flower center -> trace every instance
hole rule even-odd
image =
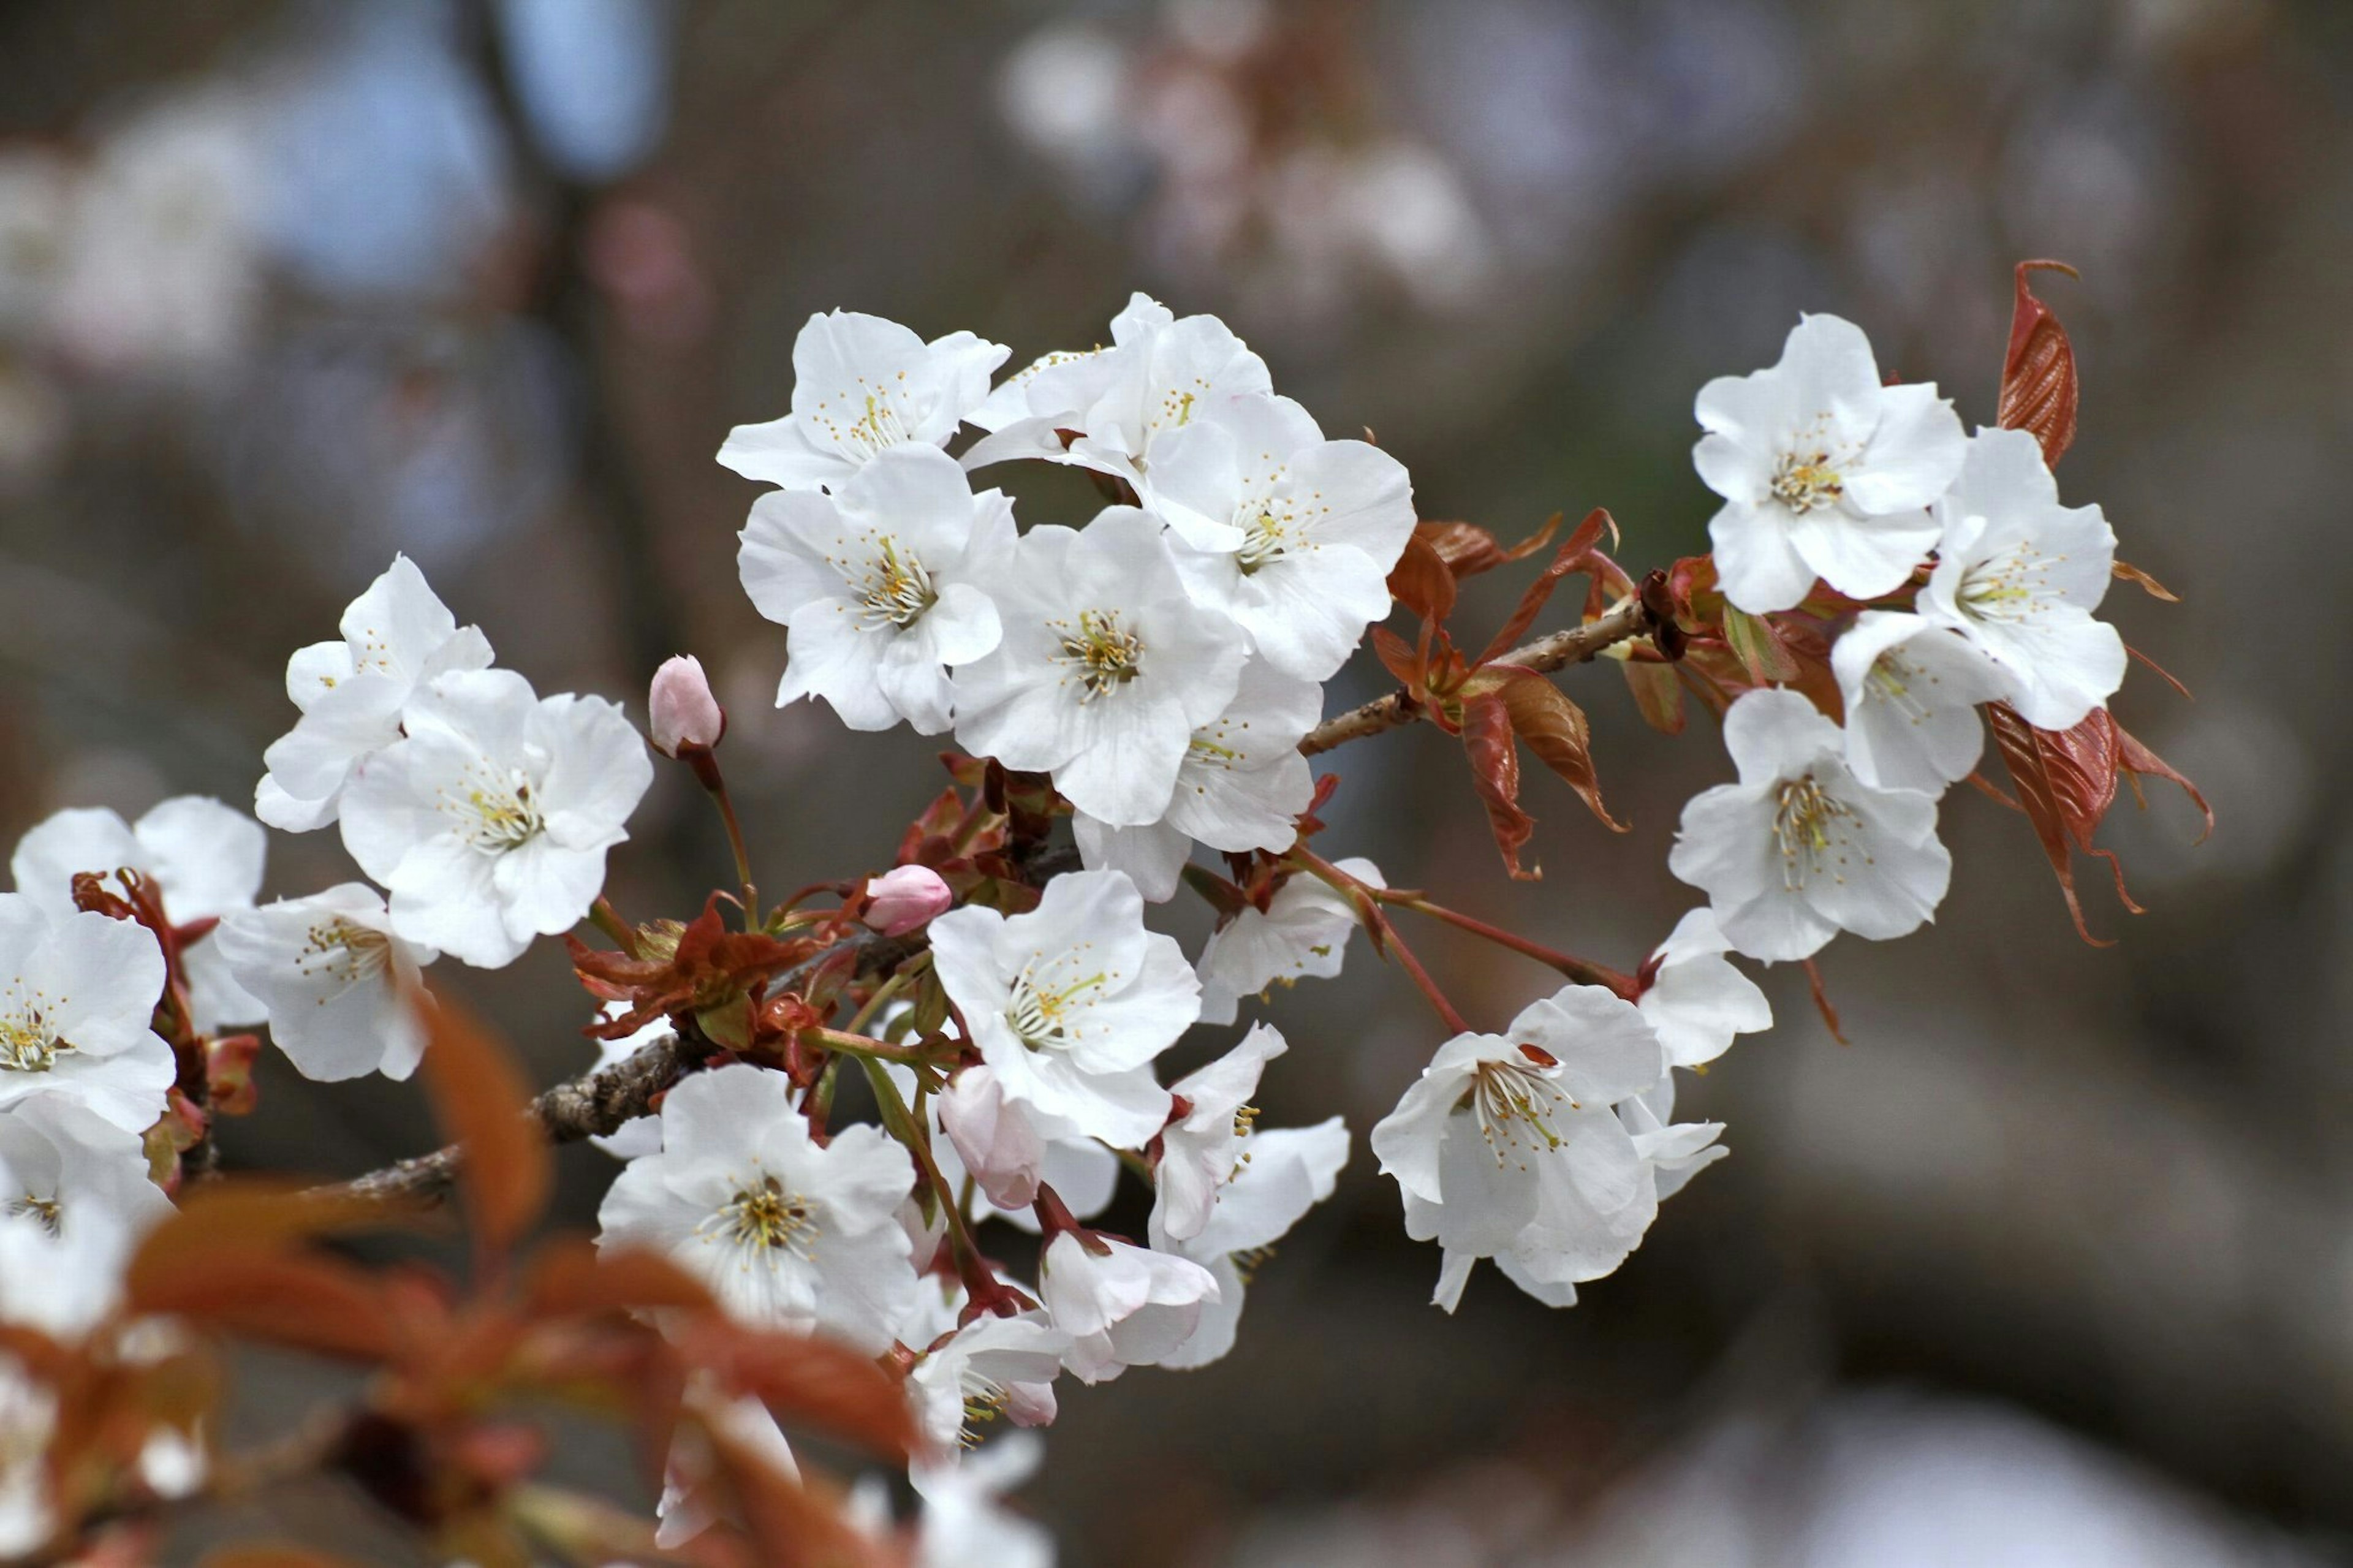
[[[460,797],[441,790],[439,806],[459,819],[459,834],[476,847],[492,853],[502,853],[521,847],[543,830],[545,822],[533,795],[532,785],[522,769],[501,770],[486,767],[478,770],[472,785]]]
[[[1116,611],[1088,610],[1081,613],[1075,624],[1065,622],[1051,623],[1060,635],[1060,653],[1054,661],[1071,668],[1086,689],[1082,701],[1103,696],[1135,679],[1140,673],[1144,645],[1138,634],[1124,629]]]
[[[1102,991],[1110,976],[1102,971],[1059,986],[1041,984],[1031,969],[1025,968],[1013,984],[1006,1018],[1018,1038],[1031,1050],[1066,1048],[1076,1042],[1077,1031],[1073,1026],[1091,993]]]
[[[1843,495],[1843,475],[1834,467],[1831,454],[1824,449],[1787,452],[1779,459],[1769,484],[1770,494],[1794,513],[1802,514],[1837,504]]]
[[[295,954],[296,970],[306,977],[326,974],[343,988],[385,973],[391,963],[391,939],[386,933],[359,925],[339,916],[308,929],[302,948]]]
[[[1862,828],[1861,819],[1850,806],[1823,791],[1811,774],[1782,784],[1774,819],[1774,836],[1782,858],[1785,889],[1795,891],[1802,888],[1809,878],[1828,871],[1835,881],[1841,883],[1852,834]]]
[[[1562,1148],[1564,1141],[1553,1122],[1563,1108],[1573,1111],[1580,1108],[1545,1070],[1556,1060],[1538,1047],[1522,1044],[1519,1049],[1525,1062],[1503,1059],[1482,1062],[1476,1069],[1467,1100],[1482,1135],[1501,1165],[1510,1160],[1526,1169],[1526,1155],[1547,1153]]]
[[[1010,1391],[973,1370],[968,1362],[958,1379],[963,1405],[963,1418],[957,1436],[958,1447],[968,1449],[978,1446],[981,1436],[976,1429],[997,1419],[1010,1404]]]
[[[878,542],[877,555],[859,585],[865,608],[860,618],[868,630],[886,626],[904,629],[923,616],[937,601],[939,592],[927,568],[912,552],[902,552],[894,537],[885,535]]]
[[[8,1204],[5,1212],[12,1217],[33,1216],[50,1236],[60,1234],[62,1224],[61,1205],[56,1198],[43,1198],[29,1191],[21,1197]]]
[[[723,1237],[739,1248],[766,1252],[782,1249],[806,1261],[812,1257],[814,1245],[820,1235],[809,1200],[801,1194],[786,1191],[776,1177],[763,1173],[758,1182],[738,1188],[733,1198],[699,1229],[707,1227],[707,1237]]]
[[[1915,684],[1936,685],[1936,678],[1891,651],[1875,660],[1867,676],[1868,696],[1894,707],[1915,725],[1926,721],[1931,713],[1927,704],[1912,689]]]
[[[1250,576],[1269,562],[1284,559],[1301,542],[1301,530],[1295,509],[1271,496],[1260,501],[1250,516],[1240,521],[1245,538],[1235,554],[1241,573]]]
[[[2066,558],[2041,556],[2021,543],[1975,563],[1966,570],[1955,599],[1961,609],[1978,621],[2027,622],[2035,618],[2052,595],[2048,569]]]
[[[886,396],[871,392],[864,395],[862,412],[849,426],[838,430],[837,440],[860,458],[871,458],[882,450],[907,443],[912,439],[896,405]]]
[[[28,1004],[20,998],[13,1009],[0,1015],[0,1069],[36,1073],[49,1071],[60,1052],[73,1049],[69,1043],[57,1038],[37,999]]]

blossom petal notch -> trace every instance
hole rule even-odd
[[[1965,432],[1948,402],[1929,384],[1883,384],[1870,343],[1859,327],[1836,316],[1809,314],[1788,336],[1780,361],[1765,371],[1708,382],[1697,397],[1696,415],[1705,433],[1694,451],[1699,477],[1725,501],[1708,527],[1724,590],[1734,605],[1754,616],[1793,608],[1808,596],[1817,577],[1842,595],[1865,600],[1896,589],[1936,544],[1937,529],[1927,510],[1952,482],[1960,464]]]

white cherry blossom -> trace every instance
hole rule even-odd
[[[1150,1237],[1154,1246],[1193,1258],[1207,1268],[1220,1289],[1217,1300],[1206,1304],[1191,1337],[1157,1363],[1176,1371],[1199,1367],[1221,1359],[1233,1347],[1250,1276],[1312,1206],[1330,1197],[1349,1152],[1350,1136],[1340,1117],[1312,1127],[1253,1131],[1242,1136],[1230,1178],[1220,1187],[1206,1226],[1191,1239],[1179,1242],[1164,1235],[1155,1214]]]
[[[1936,544],[1937,527],[1926,510],[1948,489],[1960,467],[1965,433],[1957,417],[1932,384],[1884,385],[1870,345],[1861,329],[1833,315],[1809,315],[1790,332],[1778,363],[1748,376],[1712,379],[1697,395],[1696,416],[1706,432],[1694,451],[1698,475],[1725,501],[1709,528],[1723,591],[1734,605],[1755,615],[1791,608],[1805,598],[1817,576],[1845,595],[1867,599],[1894,591]]]
[[[1052,879],[1035,910],[1008,918],[986,908],[967,906],[934,919],[929,930],[935,970],[1007,1100],[1025,1107],[1045,1137],[1094,1137],[1119,1147],[1139,1148],[1162,1128],[1170,1108],[1169,1096],[1153,1079],[1151,1062],[1197,1020],[1198,985],[1173,939],[1144,929],[1142,899],[1123,873],[1080,871]]]
[[[1448,1042],[1370,1136],[1382,1170],[1400,1184],[1409,1236],[1440,1241],[1444,1259],[1433,1301],[1451,1311],[1477,1259],[1495,1257],[1512,1279],[1540,1297],[1613,1271],[1637,1246],[1656,1212],[1655,1178],[1613,1105],[1656,1085],[1666,1067],[1654,1033],[1635,1007],[1604,987],[1577,984],[1526,1007],[1502,1035],[1463,1034]]]
[[[920,733],[936,734],[949,728],[954,706],[946,666],[968,664],[993,650],[1000,638],[997,609],[976,579],[1001,569],[1016,549],[1017,534],[1010,500],[995,489],[975,496],[955,460],[928,445],[884,450],[828,493],[773,490],[755,502],[742,538],[738,569],[745,590],[762,615],[790,628],[789,660],[776,696],[779,707],[801,697],[823,697],[855,731],[882,731],[903,718]]]
[[[85,1336],[121,1304],[123,1271],[153,1216],[122,1214],[97,1204],[84,1203],[71,1221],[53,1227],[40,1212],[0,1213],[0,1324],[26,1327],[60,1341]]]
[[[1148,901],[1161,902],[1173,896],[1195,840],[1224,852],[1284,851],[1296,840],[1296,818],[1312,801],[1314,784],[1308,761],[1296,747],[1321,717],[1322,691],[1318,684],[1284,676],[1261,658],[1244,664],[1233,700],[1215,720],[1194,730],[1166,815],[1156,824],[1115,828],[1081,812],[1073,819],[1074,837],[1087,867],[1127,871]]]
[[[1219,1285],[1206,1268],[1187,1258],[1093,1234],[1085,1237],[1065,1231],[1050,1241],[1039,1261],[1039,1294],[1055,1327],[1071,1336],[1064,1365],[1090,1385],[1114,1379],[1130,1365],[1153,1365],[1191,1339],[1206,1305],[1218,1300]]]
[[[295,726],[265,752],[266,773],[257,787],[256,814],[264,823],[289,832],[309,831],[336,821],[343,789],[361,760],[400,739],[402,708],[419,685],[447,672],[489,668],[494,654],[479,628],[461,627],[407,557],[396,554],[390,567],[345,609],[339,625],[342,638],[304,647],[289,660],[287,693],[301,713]]]
[[[990,584],[1003,627],[997,650],[955,672],[956,738],[967,749],[1017,770],[1051,773],[1057,788],[1080,810],[1112,826],[1142,826],[1165,816],[1196,731],[1218,719],[1236,695],[1246,652],[1230,619],[1196,605],[1184,590],[1159,521],[1133,508],[1110,508],[1082,531],[1047,525],[1029,531]]]
[[[384,896],[364,883],[350,881],[299,900],[283,900],[230,915],[211,939],[234,976],[265,1008],[272,1039],[305,1078],[335,1082],[377,1071],[396,1081],[411,1075],[426,1048],[426,1028],[417,1015],[422,967],[439,956],[432,948],[410,942],[395,932]]]
[[[1331,978],[1341,973],[1347,940],[1360,921],[1355,907],[1338,892],[1313,875],[1298,872],[1275,891],[1264,910],[1248,906],[1210,935],[1197,966],[1202,987],[1201,1023],[1219,1024],[1235,1022],[1242,995],[1263,995],[1275,984],[1290,984],[1303,977]],[[1367,859],[1354,858],[1335,862],[1337,868],[1375,888],[1386,886],[1377,867]]]
[[[1654,1170],[1659,1200],[1663,1201],[1681,1190],[1698,1171],[1727,1156],[1730,1151],[1718,1142],[1722,1123],[1673,1121],[1677,1089],[1672,1071],[1650,1089],[1621,1102],[1617,1110],[1633,1136],[1637,1149]]]
[[[1158,459],[1158,443],[1188,425],[1208,404],[1236,395],[1271,392],[1266,363],[1218,318],[1203,314],[1176,319],[1166,307],[1138,292],[1111,324],[1113,346],[1086,353],[1050,354],[1008,379],[972,418],[991,433],[964,456],[967,468],[1023,457],[1075,464],[1139,483]],[[1059,431],[1075,434],[1066,449]]]
[[[417,692],[405,710],[406,738],[367,759],[344,794],[343,841],[364,871],[388,890],[392,927],[402,938],[484,968],[512,963],[537,935],[561,932],[585,916],[602,887],[607,850],[628,838],[624,824],[652,781],[652,767],[643,741],[614,703],[566,694],[538,700],[523,678],[507,670],[444,675]]]
[[[1198,1237],[1208,1226],[1222,1196],[1221,1190],[1236,1173],[1250,1118],[1257,1113],[1248,1107],[1267,1062],[1288,1049],[1282,1036],[1270,1025],[1257,1024],[1228,1053],[1176,1082],[1170,1091],[1184,1106],[1162,1134],[1160,1157],[1155,1171],[1155,1202],[1151,1217],[1156,1246],[1161,1236],[1181,1242]]]
[[[132,826],[110,809],[77,808],[58,812],[24,834],[11,858],[16,890],[34,900],[55,921],[76,911],[71,882],[77,873],[101,873],[103,887],[119,895],[125,891],[115,872],[127,868],[153,882],[172,921],[182,925],[251,909],[263,878],[267,834],[254,819],[210,797],[181,796],[161,802]],[[196,1026],[202,1031],[260,1021],[262,1005],[237,984],[211,935],[184,946],[182,958]]]
[[[1981,429],[1969,443],[1959,478],[1937,506],[1939,559],[1916,606],[1924,616],[1965,636],[2011,678],[2010,700],[2031,725],[2054,731],[2071,728],[2114,694],[2124,679],[2128,656],[2117,630],[2092,616],[2110,585],[2116,539],[2099,507],[2064,508],[2036,438],[2023,430]]]
[[[1308,412],[1288,398],[1258,395],[1212,401],[1188,425],[1160,438],[1144,492],[1145,502],[1189,547],[1177,552],[1178,566],[1197,600],[1229,615],[1249,632],[1255,651],[1284,674],[1316,682],[1331,677],[1355,650],[1367,625],[1388,615],[1388,576],[1414,531],[1416,518],[1409,476],[1396,458],[1362,440],[1326,440]]]
[[[172,1049],[150,1026],[165,982],[165,962],[152,932],[136,923],[81,910],[55,922],[32,900],[20,894],[0,894],[0,1111],[33,1097],[71,1097],[105,1120],[130,1131],[142,1131],[161,1115],[176,1071]]]
[[[1071,1347],[1071,1339],[1041,1312],[1026,1312],[1012,1316],[985,1314],[960,1327],[951,1326],[944,1338],[930,1341],[909,1374],[909,1394],[927,1436],[944,1449],[974,1441],[976,1426],[1003,1415],[1022,1426],[1050,1424],[1058,1411],[1051,1386]]]
[[[819,1328],[858,1348],[879,1354],[915,1303],[918,1282],[896,1212],[913,1184],[913,1165],[905,1150],[872,1125],[843,1128],[823,1147],[816,1143],[782,1074],[740,1063],[690,1076],[670,1091],[661,1107],[662,1150],[631,1161],[616,1179],[600,1209],[600,1247],[633,1247],[662,1253],[703,1279],[732,1314],[754,1325],[805,1331]]]
[[[142,1139],[66,1095],[34,1095],[0,1110],[0,1215],[31,1217],[59,1235],[86,1222],[119,1226],[137,1237],[174,1212],[171,1201],[151,1179]]]
[[[1949,883],[1951,858],[1936,837],[1936,802],[1917,792],[1875,789],[1859,781],[1846,761],[1844,733],[1796,691],[1767,689],[1746,692],[1729,710],[1723,729],[1739,781],[1708,789],[1687,804],[1668,866],[1675,877],[1707,892],[1722,934],[1738,952],[1774,963],[1809,957],[1841,930],[1877,941],[1904,935],[1931,919]]]
[[[1770,1005],[1760,987],[1725,958],[1732,949],[1711,909],[1704,907],[1688,910],[1644,967],[1649,978],[1636,1004],[1657,1035],[1670,1066],[1692,1068],[1722,1056],[1737,1035],[1764,1032],[1772,1026]]]
[[[1985,728],[1975,705],[2008,696],[2012,684],[2004,671],[1962,635],[1915,615],[1866,611],[1831,648],[1831,664],[1844,698],[1847,757],[1858,779],[1875,787],[1909,789],[1934,795],[1974,769],[1982,749]]]
[[[904,445],[944,447],[988,396],[988,378],[1010,353],[1008,349],[960,331],[925,343],[909,328],[876,316],[838,310],[812,315],[796,340],[792,357],[795,377],[789,414],[767,423],[735,426],[718,453],[718,461],[745,478],[794,491],[837,488],[881,453]]]

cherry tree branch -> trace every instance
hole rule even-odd
[[[552,1143],[563,1144],[611,1134],[627,1121],[652,1112],[652,1101],[716,1053],[717,1047],[690,1029],[643,1047],[624,1060],[553,1086],[534,1099],[528,1112]],[[1657,623],[1635,596],[1594,621],[1531,640],[1495,661],[1546,673],[1589,660],[1612,646],[1652,632]],[[345,1182],[313,1189],[322,1196],[430,1205],[443,1201],[453,1189],[460,1152],[454,1145],[402,1161]],[[1300,743],[1300,752],[1313,756],[1356,740],[1407,725],[1423,717],[1427,710],[1409,691],[1401,689],[1316,726]],[[887,938],[868,933],[828,949],[776,978],[771,991],[790,991],[841,951],[855,950],[857,974],[882,973],[922,948],[920,938]],[[1040,883],[1071,856],[1066,848],[1044,850],[1024,871]]]
[[[1607,648],[1651,632],[1657,624],[1637,595],[1594,621],[1539,637],[1503,654],[1495,662],[1546,673],[1593,658]],[[1427,708],[1410,690],[1401,689],[1317,725],[1300,743],[1299,751],[1311,757],[1352,741],[1411,723],[1424,716]]]

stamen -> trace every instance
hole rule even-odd
[[[1810,774],[1782,785],[1772,827],[1782,858],[1785,889],[1799,891],[1810,878],[1828,871],[1834,881],[1842,884],[1853,835],[1862,830],[1862,819],[1849,805],[1824,792]]]
[[[53,1069],[59,1053],[74,1049],[70,1043],[58,1038],[47,1020],[47,997],[37,993],[28,998],[20,994],[10,997],[0,1016],[0,1070],[44,1072]]]
[[[859,582],[864,609],[860,618],[868,630],[886,625],[904,629],[919,619],[937,602],[938,589],[923,563],[911,552],[902,554],[895,537],[885,535],[878,542],[876,559]]]
[[[1081,613],[1074,628],[1068,621],[1049,623],[1059,633],[1061,653],[1053,661],[1071,668],[1086,689],[1082,702],[1104,695],[1134,679],[1141,673],[1140,661],[1145,647],[1139,635],[1123,628],[1117,611],[1087,610]]]
[[[803,1260],[810,1259],[820,1232],[814,1220],[809,1201],[799,1194],[786,1192],[776,1177],[763,1173],[757,1183],[740,1186],[730,1202],[695,1228],[704,1240],[724,1240],[743,1249],[765,1252],[782,1249]]]
[[[1802,514],[1837,504],[1843,497],[1843,476],[1833,464],[1833,455],[1824,448],[1807,452],[1787,452],[1780,458],[1769,484],[1770,494],[1794,513]]]
[[[1549,1153],[1562,1148],[1564,1141],[1553,1124],[1563,1107],[1573,1111],[1581,1108],[1553,1079],[1548,1069],[1557,1062],[1547,1054],[1523,1045],[1522,1053],[1535,1051],[1526,1065],[1506,1059],[1481,1062],[1465,1099],[1500,1166],[1509,1160],[1526,1169],[1525,1155]]]
[[[49,1236],[58,1236],[61,1230],[61,1205],[56,1198],[44,1199],[27,1191],[23,1197],[10,1203],[5,1211],[11,1216],[34,1216]]]
[[[461,795],[446,789],[438,791],[437,808],[459,819],[461,835],[476,847],[497,855],[519,847],[539,834],[545,826],[527,775],[520,769],[498,770],[486,765],[476,768],[474,779]]]
[[[295,954],[297,971],[306,977],[326,974],[343,988],[384,973],[391,963],[391,940],[385,933],[335,917],[306,931],[304,946]],[[317,1002],[323,1006],[328,998],[320,997]]]

